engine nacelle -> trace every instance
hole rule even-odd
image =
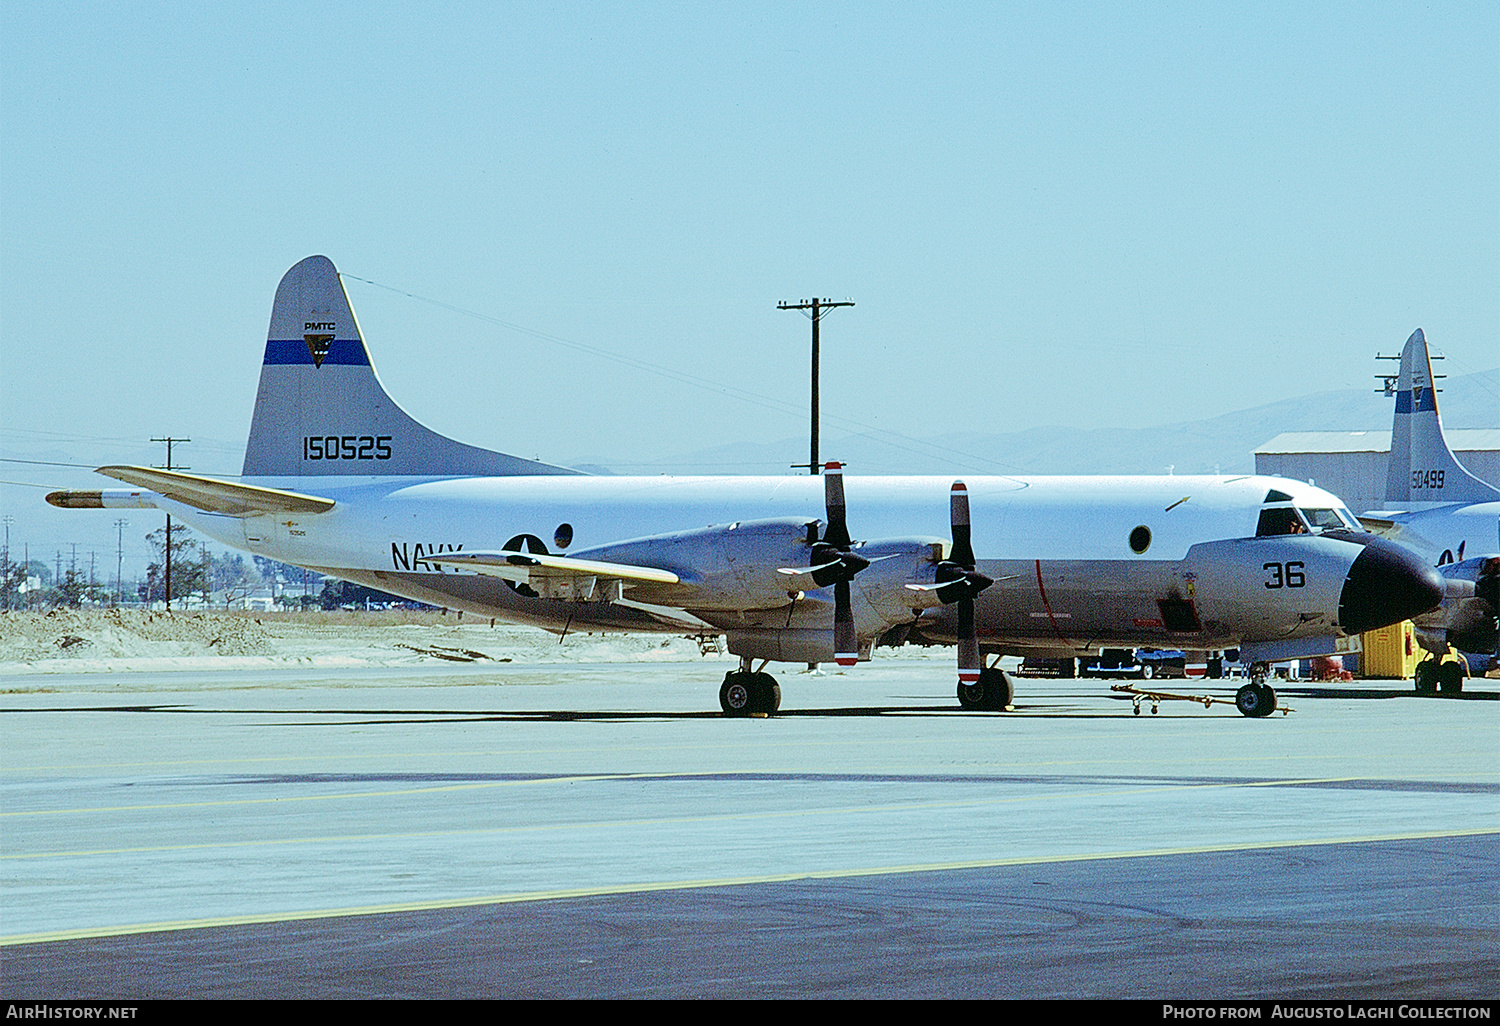
[[[658,568],[675,572],[681,580],[676,584],[636,586],[631,596],[640,600],[700,611],[770,608],[787,605],[800,590],[797,578],[780,573],[778,569],[807,567],[819,524],[816,520],[786,518],[749,521],[646,537],[574,553],[576,558]]]
[[[1500,640],[1500,563],[1500,556],[1484,556],[1438,567],[1446,586],[1444,600],[1438,608],[1414,619],[1419,640],[1427,650],[1442,653],[1450,646],[1465,652],[1494,653]]]
[[[923,609],[934,608],[943,604],[934,590],[912,590],[908,585],[930,585],[934,583],[936,567],[945,557],[949,542],[936,538],[909,538],[871,541],[855,547],[857,554],[870,561],[870,565],[855,577],[852,596],[857,632],[861,638],[878,636],[897,624],[911,621]]]

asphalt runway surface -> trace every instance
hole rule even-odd
[[[1022,680],[1014,713],[960,713],[948,660],[900,658],[824,676],[782,672],[783,714],[768,719],[726,720],[715,711],[725,662],[5,676],[0,719],[0,993],[14,1000],[239,997],[849,997],[1495,999],[1500,988],[1500,681],[1471,681],[1461,698],[1416,698],[1402,682],[1281,686],[1290,715],[1248,721],[1228,705],[1164,701],[1155,716],[1094,680]],[[1232,682],[1176,682],[1160,689],[1232,699]]]

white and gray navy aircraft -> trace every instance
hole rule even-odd
[[[1472,654],[1485,653],[1491,665],[1500,665],[1500,498],[1500,489],[1472,474],[1456,460],[1443,432],[1433,372],[1424,333],[1419,328],[1408,338],[1400,357],[1385,500],[1387,508],[1360,515],[1365,526],[1418,552],[1434,563],[1445,579],[1448,595],[1438,609],[1415,617],[1414,632],[1420,646],[1433,656],[1416,667],[1416,685],[1419,691],[1462,691],[1465,663],[1440,659],[1453,649]]]
[[[718,696],[725,714],[775,713],[781,689],[764,668],[767,661],[854,664],[878,644],[957,644],[960,705],[977,711],[1009,708],[1014,685],[997,664],[1004,654],[1079,656],[1110,646],[1170,648],[1217,654],[1236,646],[1253,670],[1236,703],[1245,716],[1268,716],[1278,699],[1265,680],[1268,661],[1334,652],[1339,639],[1424,613],[1443,599],[1443,581],[1427,563],[1401,546],[1365,533],[1337,497],[1311,485],[1258,476],[1054,477],[847,477],[832,463],[820,477],[600,477],[470,446],[435,434],[393,403],[377,377],[340,277],[329,259],[315,255],[289,269],[276,292],[244,465],[238,482],[134,466],[98,468],[137,489],[52,493],[48,501],[70,507],[163,509],[224,544],[419,601],[564,632],[582,630],[649,631],[724,636],[740,667],[728,673]]]

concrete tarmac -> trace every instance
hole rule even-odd
[[[971,714],[957,710],[950,659],[891,658],[822,677],[783,671],[783,715],[734,721],[715,712],[725,662],[8,676],[0,708],[0,988],[8,998],[292,997],[1184,997],[1496,998],[1499,975],[1500,683],[1473,680],[1462,698],[1416,698],[1402,682],[1281,686],[1290,715],[1248,721],[1228,706],[1169,701],[1139,716],[1102,681],[1022,680],[1015,713]],[[1162,689],[1232,698],[1231,682],[1177,682]]]

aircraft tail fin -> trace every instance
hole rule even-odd
[[[471,446],[440,435],[411,418],[388,396],[372,365],[345,289],[333,263],[324,256],[311,256],[294,265],[281,280],[276,293],[243,470],[244,476],[408,475],[436,476],[461,475],[503,476],[577,473],[571,470]]]
[[[1389,504],[1404,504],[1415,502],[1486,502],[1500,498],[1500,490],[1475,476],[1458,463],[1444,437],[1429,356],[1424,334],[1419,327],[1408,339],[1401,355],[1385,500]]]

